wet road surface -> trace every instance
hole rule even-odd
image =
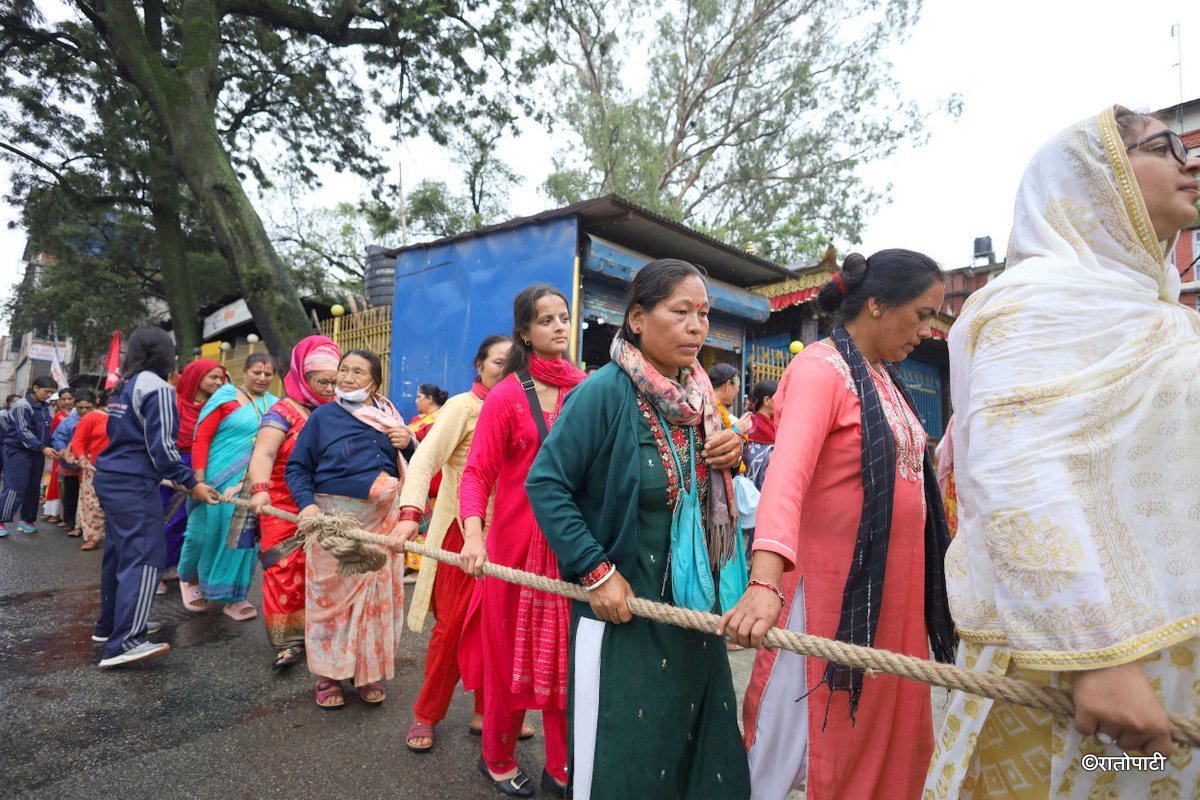
[[[385,703],[369,707],[348,690],[346,707],[335,711],[322,710],[313,703],[313,680],[302,663],[281,674],[269,669],[274,655],[260,620],[232,621],[216,608],[198,615],[184,610],[174,581],[168,595],[156,598],[150,618],[165,626],[153,639],[173,645],[166,656],[112,670],[97,669],[100,647],[89,641],[97,609],[101,551],[80,552],[78,540],[43,522],[36,536],[13,532],[0,542],[0,798],[264,798],[389,798],[501,798],[477,771],[480,740],[467,734],[472,714],[471,695],[457,693],[432,753],[416,755],[403,746],[413,703],[421,684],[427,636],[405,630]],[[540,732],[516,750],[523,768],[538,781],[544,762],[539,718],[530,716]],[[249,600],[260,606],[258,576]]]

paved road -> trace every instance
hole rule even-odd
[[[312,701],[312,679],[302,665],[282,674],[269,670],[273,654],[260,621],[235,622],[216,610],[194,615],[183,608],[176,590],[156,600],[151,617],[165,624],[157,639],[172,643],[171,654],[116,670],[97,669],[99,647],[89,641],[97,605],[101,551],[83,552],[56,527],[43,523],[37,536],[14,533],[0,541],[0,797],[78,800],[82,798],[170,798],[206,800],[245,798],[268,800],[488,798],[500,797],[476,771],[480,740],[467,734],[472,708],[469,695],[456,696],[433,753],[418,755],[405,750],[403,739],[421,679],[427,636],[404,632],[386,703],[369,707],[348,691],[345,709],[321,711]],[[518,746],[518,758],[531,776],[539,777],[544,763],[541,733]],[[730,654],[739,697],[748,679],[753,651]],[[257,578],[250,599],[258,606],[260,598]],[[943,709],[935,697],[935,717]]]
[[[83,552],[57,528],[42,522],[40,535],[13,534],[0,541],[0,796],[40,798],[164,798],[362,798],[489,798],[500,797],[476,771],[480,740],[467,734],[472,708],[469,695],[456,696],[434,752],[417,756],[402,744],[422,672],[427,635],[404,633],[387,702],[373,708],[349,693],[345,709],[322,711],[312,701],[312,680],[302,665],[283,675],[269,669],[273,654],[260,621],[236,622],[215,610],[196,615],[184,610],[176,592],[156,600],[151,617],[165,624],[157,638],[173,645],[165,657],[115,670],[97,669],[99,647],[89,641],[98,602],[99,551]],[[543,767],[541,733],[518,746],[518,758],[535,778]],[[257,580],[250,601],[259,604]]]

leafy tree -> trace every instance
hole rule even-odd
[[[452,158],[461,171],[463,191],[455,192],[445,182],[428,179],[423,180],[406,196],[406,211],[414,236],[436,238],[450,236],[504,220],[512,216],[508,201],[509,193],[522,180],[496,153],[499,141],[512,122],[510,117],[505,124],[475,122],[459,131],[451,140]]]
[[[857,242],[864,223],[887,196],[890,186],[869,186],[856,174],[860,164],[886,156],[903,142],[922,143],[927,112],[903,98],[884,55],[884,48],[903,39],[918,17],[918,0],[674,0],[663,4],[637,0],[553,0],[545,31],[567,73],[560,86],[564,99],[559,115],[581,140],[582,148],[560,152],[545,189],[563,204],[615,191],[656,211],[734,241],[755,244],[759,253],[784,261],[819,252],[831,238]],[[648,19],[654,33],[642,88],[625,81],[640,22]],[[958,98],[949,98],[944,109],[957,114]]]
[[[278,167],[311,182],[315,164],[330,164],[374,178],[383,171],[362,122],[367,113],[381,114],[402,134],[424,131],[443,141],[447,130],[474,115],[476,98],[499,73],[533,67],[538,54],[510,61],[512,46],[508,32],[520,16],[509,0],[406,6],[389,0],[335,1],[318,5],[284,0],[143,0],[139,7],[131,0],[73,0],[74,19],[48,24],[30,0],[0,0],[4,37],[0,49],[47,47],[59,59],[91,62],[137,95],[139,110],[154,147],[161,147],[176,175],[182,179],[242,291],[272,352],[284,352],[310,329],[285,266],[241,183],[247,175],[269,183],[272,171],[256,158],[256,142],[268,139],[278,142],[285,155]],[[31,81],[47,97],[47,74],[35,72]],[[354,79],[361,67],[369,86]]]
[[[25,226],[38,234],[33,239],[37,249],[50,255],[31,280],[21,283],[3,308],[16,330],[53,330],[74,340],[84,360],[100,356],[110,343],[113,330],[129,330],[141,324],[163,322],[168,315],[156,232],[149,223],[149,215],[85,205],[58,187],[38,190],[24,208]],[[192,300],[200,305],[217,299],[223,279],[229,274],[226,263],[214,249],[202,250],[206,242],[186,242],[189,275],[199,287],[208,287]]]

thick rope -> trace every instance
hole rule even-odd
[[[893,652],[846,643],[772,627],[763,640],[765,645],[876,673],[880,672],[927,684],[1068,716],[1074,716],[1073,698],[1069,691],[1011,678],[970,671]],[[353,514],[318,515],[304,519],[268,505],[260,512],[298,524],[297,534],[283,544],[291,551],[303,546],[306,541],[316,542],[339,559],[339,573],[348,575],[379,569],[387,563],[385,549],[393,538],[358,529]],[[627,602],[632,615],[714,635],[721,617],[711,614],[630,596]],[[482,569],[486,576],[587,603],[589,594],[583,587],[486,561]],[[1200,746],[1200,717],[1170,714],[1171,738],[1178,744],[1190,747]],[[457,566],[460,554],[412,541],[404,543],[403,550]],[[248,501],[221,497],[222,501],[249,508]]]

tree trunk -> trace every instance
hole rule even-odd
[[[155,231],[164,293],[171,317],[181,366],[191,360],[194,350],[200,346],[198,309],[187,263],[186,242],[180,219],[180,200],[177,184],[177,175],[172,166],[169,155],[161,146],[153,145],[151,151],[151,164],[149,170],[149,182],[152,218]]]
[[[221,252],[237,276],[240,288],[269,351],[286,364],[292,347],[302,338],[314,332],[290,280],[285,265],[276,253],[259,216],[244,191],[216,131],[212,115],[199,115],[185,107],[173,122],[171,140],[177,169],[187,182],[205,215]]]
[[[261,220],[246,195],[216,129],[215,90],[212,79],[220,50],[220,21],[217,5],[209,0],[184,0],[180,7],[183,42],[177,62],[167,63],[154,45],[156,31],[143,28],[143,22],[131,0],[112,0],[94,7],[82,0],[75,0],[78,7],[95,22],[123,75],[137,88],[151,110],[169,146],[177,172],[187,182],[213,232],[219,248],[241,285],[228,287],[243,294],[269,351],[286,364],[292,345],[313,331],[284,266],[271,244]]]

